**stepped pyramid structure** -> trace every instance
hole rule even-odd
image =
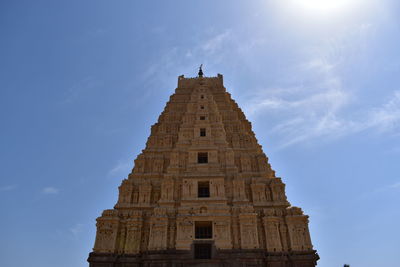
[[[182,75],[178,79],[178,85],[157,122],[151,128],[151,134],[142,153],[136,158],[133,170],[119,187],[119,197],[114,209],[105,210],[97,220],[97,233],[94,248],[88,259],[91,267],[176,266],[232,266],[310,267],[316,265],[318,256],[312,246],[308,226],[308,218],[299,207],[291,207],[285,196],[285,185],[280,178],[276,177],[244,114],[224,87],[222,74],[215,77],[203,77],[201,67],[197,78],[186,78]]]

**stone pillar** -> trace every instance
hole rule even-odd
[[[308,216],[304,215],[300,208],[294,207],[288,208],[288,213],[286,217],[286,220],[288,228],[290,243],[292,251],[308,251],[312,250],[312,246],[308,226]]]
[[[259,248],[259,242],[257,226],[257,213],[252,212],[252,208],[248,210],[243,210],[242,212],[239,216],[240,232],[241,240],[241,248],[244,249],[254,249]]]
[[[254,205],[260,205],[265,204],[267,200],[266,197],[266,185],[263,183],[252,183],[251,186],[253,202]]]
[[[177,222],[177,230],[176,249],[178,249],[189,250],[192,242],[194,238],[194,225],[193,221],[188,218],[182,217],[178,217]]]
[[[280,222],[280,218],[273,216],[266,216],[263,218],[264,230],[265,228],[266,246],[266,250],[269,252],[280,252],[282,251],[282,247],[279,229]]]
[[[148,182],[144,183],[139,186],[139,197],[138,204],[141,205],[149,205],[151,200],[151,195],[152,187],[150,183]]]
[[[224,180],[222,179],[214,179],[210,181],[210,196],[214,198],[225,198],[225,191]]]
[[[119,207],[125,207],[129,206],[132,202],[133,187],[133,183],[129,180],[128,179],[124,179],[120,187],[119,188],[119,196],[118,201],[116,206]]]
[[[244,180],[235,178],[233,181],[233,201],[239,201],[237,202],[244,201],[248,201],[245,191],[245,184]]]
[[[94,249],[93,248],[94,252],[110,253],[114,253],[116,248],[116,244],[118,233],[119,223],[119,219],[117,213],[117,211],[113,210],[105,210],[101,217],[97,218],[97,231]]]
[[[166,202],[174,202],[174,180],[172,179],[166,179],[162,181],[161,190],[161,198],[159,201],[159,203]]]
[[[133,213],[132,217],[128,219],[126,224],[127,230],[125,248],[125,253],[128,254],[136,254],[140,252],[140,249],[142,237],[142,231],[143,221],[142,217],[141,212],[137,211]]]
[[[215,245],[217,249],[231,249],[232,247],[231,234],[231,225],[229,217],[228,219],[218,220],[214,221],[213,226],[214,227],[213,231],[214,235]]]
[[[168,218],[166,214],[165,209],[160,208],[156,208],[153,216],[150,221],[150,234],[148,248],[150,250],[163,250],[167,249],[168,233]]]

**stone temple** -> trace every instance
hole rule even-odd
[[[144,150],[137,157],[132,171],[119,187],[119,197],[114,209],[105,210],[97,220],[97,233],[93,251],[89,256],[90,267],[185,266],[231,266],[308,267],[315,266],[319,258],[312,245],[308,225],[308,218],[300,208],[289,205],[285,193],[285,185],[272,169],[256,138],[249,121],[224,87],[222,74],[215,77],[204,77],[200,67],[199,77],[191,78],[179,77],[177,87],[160,116],[157,123],[153,125]]]

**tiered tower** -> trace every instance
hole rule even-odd
[[[151,133],[145,148],[135,161],[134,168],[119,188],[119,199],[114,209],[106,210],[97,220],[97,233],[94,248],[88,259],[91,267],[178,266],[232,266],[315,267],[318,256],[312,246],[308,226],[308,218],[300,208],[290,206],[285,195],[285,184],[276,176],[255,137],[249,121],[224,87],[222,74],[215,77],[204,77],[200,68],[199,77],[192,78],[179,77],[177,87],[155,125],[151,126]]]

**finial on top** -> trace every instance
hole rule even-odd
[[[201,78],[203,77],[202,64],[201,64],[199,68],[198,76]]]

